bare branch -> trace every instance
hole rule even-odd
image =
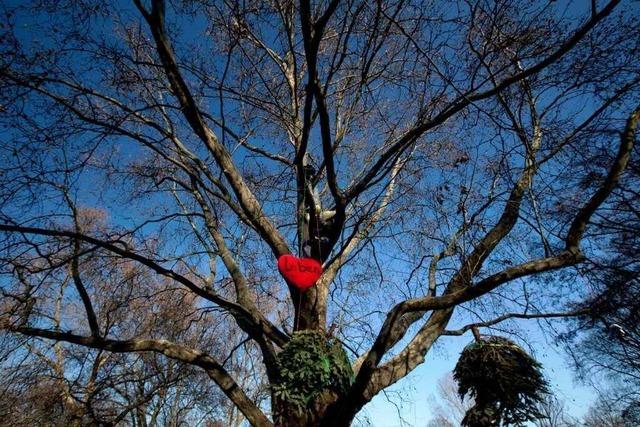
[[[197,285],[184,276],[162,266],[156,262],[133,251],[110,242],[106,242],[84,234],[70,231],[54,230],[6,224],[0,224],[0,231],[48,236],[69,238],[84,241],[128,259],[136,261],[163,276],[171,279],[183,285],[197,295],[207,300],[215,303],[227,310],[237,319],[240,325],[245,327],[251,335],[264,333],[276,342],[282,345],[288,340],[285,334],[277,329],[269,322],[264,319],[256,319],[241,305],[227,300],[212,292]]]
[[[275,227],[269,220],[263,211],[261,205],[245,183],[241,174],[237,169],[229,153],[207,125],[184,79],[181,74],[164,28],[164,0],[154,0],[151,13],[147,14],[139,7],[148,24],[156,43],[157,49],[174,94],[180,103],[184,115],[194,131],[205,144],[215,159],[225,176],[247,216],[271,248],[275,255],[279,256],[290,252],[287,243]]]
[[[398,154],[403,152],[410,145],[426,132],[437,127],[474,102],[492,97],[507,88],[539,72],[560,59],[570,51],[601,21],[609,15],[621,0],[611,0],[602,10],[592,17],[552,53],[536,64],[503,80],[487,91],[476,93],[474,89],[467,93],[460,96],[434,117],[425,122],[417,123],[394,143],[390,145],[380,157],[359,180],[344,191],[344,198],[348,201],[355,198],[368,188],[371,182],[380,172],[388,173],[388,168],[384,169],[386,164]]]
[[[561,318],[578,317],[586,315],[591,311],[589,310],[576,310],[574,311],[546,313],[507,313],[489,321],[482,322],[478,322],[466,325],[459,329],[453,330],[444,330],[441,335],[446,336],[459,336],[474,328],[485,327],[490,327],[510,319],[540,319]]]
[[[176,360],[203,368],[222,390],[237,406],[251,424],[257,426],[269,426],[273,425],[262,412],[249,398],[222,366],[211,356],[200,351],[182,346],[166,340],[158,340],[136,339],[120,341],[95,337],[86,337],[67,332],[55,331],[35,328],[17,327],[10,330],[24,335],[66,342],[117,353],[130,352],[142,352],[149,351],[159,353]]]

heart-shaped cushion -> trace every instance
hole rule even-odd
[[[288,255],[283,255],[278,258],[278,269],[287,282],[303,291],[314,285],[322,273],[322,266],[317,260],[310,258],[299,258],[295,256],[287,254]]]

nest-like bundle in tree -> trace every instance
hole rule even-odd
[[[476,402],[475,407],[470,410],[463,425],[516,425],[541,417],[536,407],[548,391],[547,383],[542,374],[540,364],[513,342],[501,337],[484,337],[480,340],[473,342],[464,349],[454,371],[454,377],[458,383],[460,396],[471,395]],[[492,418],[494,422],[474,422],[473,419],[480,415]]]
[[[294,333],[291,339],[278,356],[279,380],[273,386],[274,393],[278,398],[296,406],[299,411],[304,411],[317,396],[326,391],[333,392],[339,395],[347,391],[353,380],[353,372],[349,360],[340,343],[321,332],[307,330]]]

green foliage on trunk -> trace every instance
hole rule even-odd
[[[321,332],[307,330],[294,333],[290,341],[278,356],[278,363],[280,378],[273,386],[274,395],[279,399],[283,400],[296,407],[298,411],[304,412],[321,393],[328,391],[342,395],[347,391],[353,380],[353,372],[349,360],[340,343]]]

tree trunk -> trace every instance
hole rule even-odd
[[[476,401],[476,404],[468,410],[461,424],[466,427],[494,427],[500,425],[500,416],[494,406],[488,402]]]
[[[315,427],[320,425],[328,411],[329,406],[336,401],[338,396],[332,392],[326,391],[320,395],[303,410],[285,401],[278,399],[275,406],[274,423],[276,427]]]
[[[297,291],[292,296],[296,313],[296,323],[293,330],[325,330],[326,326],[326,292],[317,285],[301,293]]]

